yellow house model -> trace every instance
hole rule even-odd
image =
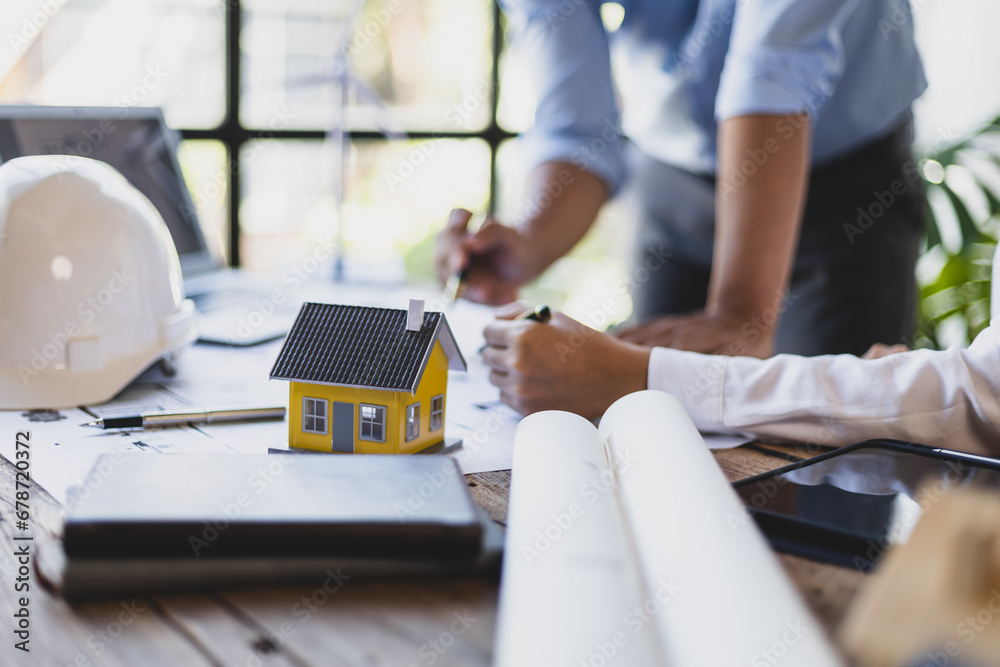
[[[443,441],[448,369],[466,371],[466,365],[443,313],[423,311],[423,302],[413,300],[408,310],[313,303],[305,303],[286,339],[269,377],[290,382],[289,417],[289,446],[329,452],[384,454],[415,453]]]

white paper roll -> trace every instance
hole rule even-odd
[[[761,666],[774,665],[817,667],[840,664],[821,627],[808,610],[677,399],[660,391],[641,391],[622,398],[608,409],[600,425],[601,438],[612,453],[633,458],[637,463],[619,477],[619,500],[634,537],[639,568],[649,582],[673,578],[678,588],[676,596],[654,617],[662,638],[667,665]]]
[[[502,667],[605,665],[663,665],[654,633],[635,633],[632,610],[640,596],[636,569],[626,546],[614,488],[614,478],[593,424],[581,417],[565,412],[542,412],[523,419],[516,431],[501,592],[495,664]]]
[[[625,397],[610,407],[599,431],[583,418],[564,412],[539,413],[523,420],[516,433],[504,568],[502,577],[496,664],[500,667],[535,665],[585,667],[641,666],[708,667],[750,666],[828,667],[840,664],[823,631],[806,608],[678,401],[663,392],[644,391]]]

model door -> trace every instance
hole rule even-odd
[[[333,401],[331,418],[332,452],[354,453],[354,404]]]

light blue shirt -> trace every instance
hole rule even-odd
[[[809,113],[813,126],[812,164],[822,164],[896,128],[927,84],[915,45],[909,0],[619,0],[626,10],[621,27],[609,38],[600,18],[598,0],[507,0],[503,3],[518,33],[517,46],[537,99],[534,128],[522,140],[532,166],[551,160],[567,160],[603,178],[616,191],[626,176],[620,127],[643,152],[666,163],[694,172],[715,174],[717,123],[741,115]],[[621,119],[616,102],[616,86],[625,105]],[[612,83],[612,51],[617,75]]]

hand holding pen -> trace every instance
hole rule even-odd
[[[439,275],[445,284],[445,297],[452,300],[460,296],[475,302],[491,305],[501,305],[516,300],[519,289],[529,276],[526,267],[529,255],[526,242],[519,231],[487,217],[474,233],[468,230],[473,214],[465,209],[456,209],[451,212],[447,226],[437,237],[436,260]]]
[[[533,308],[529,308],[524,310],[514,317],[512,321],[531,321],[540,324],[547,324],[552,318],[552,311],[550,307],[546,305],[538,305]],[[488,342],[479,348],[478,352],[481,354],[488,348]],[[520,307],[519,303],[511,307]]]
[[[531,308],[521,304],[513,304],[496,312],[497,318],[483,329],[487,346],[482,352],[482,360],[490,370],[489,379],[500,391],[500,400],[524,415],[543,410],[568,410],[589,418],[599,417],[613,401],[626,394],[646,388],[647,371],[651,349],[624,342],[543,306]]]

